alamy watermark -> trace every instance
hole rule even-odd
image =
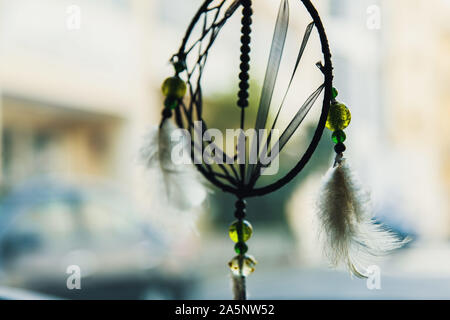
[[[81,28],[82,14],[80,6],[76,5],[71,5],[66,8],[67,19],[66,17],[66,28],[69,30],[78,30]]]
[[[67,278],[66,285],[68,290],[81,290],[81,268],[77,265],[71,265],[67,267],[66,272],[70,276]]]
[[[380,6],[376,5],[372,5],[368,7],[366,11],[367,15],[366,25],[369,30],[377,30],[381,29],[381,10]]]
[[[260,168],[261,175],[273,175],[277,173],[279,169],[279,130],[275,129],[271,130],[261,129],[262,130],[249,129],[245,131],[241,129],[227,129],[224,136],[221,130],[213,129],[203,130],[201,121],[194,122],[193,138],[188,130],[184,129],[176,129],[171,135],[171,141],[173,145],[171,156],[172,161],[174,165],[189,164],[200,164],[205,163],[209,165],[216,164],[250,164]],[[193,149],[193,157],[190,156],[191,149]]]
[[[366,285],[369,290],[381,290],[381,271],[380,267],[376,265],[372,265],[367,268],[367,276]]]

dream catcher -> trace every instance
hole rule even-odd
[[[246,241],[252,236],[253,228],[246,219],[246,198],[261,196],[274,192],[286,185],[304,168],[313,154],[326,127],[331,130],[336,156],[333,166],[325,177],[317,202],[317,215],[322,227],[320,234],[324,243],[324,249],[332,264],[345,264],[351,273],[359,277],[367,277],[366,268],[371,257],[382,255],[402,245],[401,241],[372,220],[366,196],[358,185],[343,157],[346,136],[343,130],[349,125],[351,118],[350,112],[345,105],[337,101],[337,90],[333,88],[332,62],[326,34],[318,13],[309,0],[281,0],[259,105],[249,106],[249,76],[253,9],[251,0],[206,0],[195,15],[188,28],[179,50],[171,59],[176,75],[165,80],[162,88],[165,99],[161,125],[151,133],[141,155],[146,163],[162,180],[163,195],[169,208],[178,212],[188,211],[202,203],[207,194],[204,184],[204,180],[224,191],[236,196],[234,216],[237,220],[229,227],[229,236],[235,243],[235,255],[229,263],[232,275],[234,299],[246,299],[246,277],[253,272],[257,262],[248,252]],[[209,144],[210,152],[205,153],[206,144],[203,139],[192,139],[187,137],[203,136],[207,131],[208,127],[202,116],[203,112],[202,78],[210,51],[224,25],[236,12],[242,12],[241,25],[241,34],[239,86],[236,105],[229,108],[240,108],[240,127],[242,131],[235,150],[230,154],[217,145]],[[269,111],[285,44],[290,19],[289,6],[293,3],[304,6],[312,20],[306,28],[286,94],[289,90],[312,32],[318,32],[323,56],[317,66],[323,80],[322,84],[300,105],[296,114],[277,138],[270,133],[262,138],[257,132],[268,127],[274,129],[284,104],[284,100],[276,111],[274,120],[268,124]],[[309,146],[293,168],[284,176],[268,185],[257,187],[256,183],[294,134],[323,92],[321,114]],[[245,116],[248,108],[258,108],[254,127],[256,135],[251,144],[243,133],[245,129]],[[199,38],[194,36],[193,30],[201,29]],[[245,154],[254,150],[255,160]],[[187,142],[179,145],[180,139]]]

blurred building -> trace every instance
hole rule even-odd
[[[333,56],[335,84],[339,91],[339,99],[350,107],[353,121],[347,130],[347,156],[363,183],[371,191],[376,217],[398,231],[415,235],[420,241],[440,243],[449,239],[450,233],[449,121],[448,113],[450,101],[448,87],[450,72],[448,57],[450,50],[450,3],[446,1],[386,1],[329,0],[317,4],[326,28]],[[303,263],[313,263],[321,260],[315,229],[311,229],[311,223],[314,219],[312,204],[320,183],[320,174],[307,180],[293,196],[287,208],[292,227],[299,240],[299,256]],[[324,138],[329,138],[326,131]]]
[[[0,184],[4,190],[15,186],[35,176],[50,175],[75,181],[86,178],[111,180],[126,186],[137,198],[147,200],[147,196],[141,187],[142,175],[136,160],[142,137],[148,125],[157,123],[162,99],[159,91],[161,80],[173,72],[167,60],[177,49],[187,26],[199,7],[199,1],[154,1],[134,0],[66,1],[44,0],[38,4],[28,0],[9,1],[1,0],[0,38],[1,148],[2,158]],[[227,27],[230,32],[223,32],[220,39],[212,50],[208,69],[205,73],[204,91],[214,93],[237,89],[239,58],[239,18],[237,14]],[[269,52],[264,36],[271,35],[278,4],[270,1],[263,1],[254,5],[261,14],[255,17],[255,27],[262,31],[255,34],[254,64],[265,66]],[[293,14],[298,14],[298,20],[292,20],[295,39],[301,39],[306,25],[311,20],[300,6],[293,6]],[[289,63],[294,62],[298,44],[291,40],[293,51],[287,51]],[[280,71],[287,77],[279,77],[286,83],[292,66]],[[255,68],[254,74],[262,80],[265,68]],[[308,88],[297,91],[304,96],[312,91]],[[317,78],[319,71],[312,64]],[[277,90],[278,98],[283,90]],[[230,64],[223,64],[225,58]]]
[[[2,150],[1,181],[2,186],[11,187],[36,175],[46,174],[61,175],[73,180],[79,180],[82,176],[117,180],[126,185],[132,183],[136,175],[136,152],[144,127],[154,120],[153,100],[158,96],[154,87],[148,54],[151,32],[152,5],[146,1],[76,1],[76,5],[68,1],[43,1],[37,2],[22,0],[17,1],[1,1],[0,37],[1,43],[0,58]]]
[[[416,219],[417,228],[424,237],[434,239],[450,239],[450,155],[449,114],[450,96],[448,85],[450,78],[450,65],[448,59],[450,52],[450,2],[445,0],[425,1],[382,1],[383,28],[382,58],[384,117],[387,138],[390,149],[399,160],[388,159],[395,162],[397,180],[403,182],[397,185],[403,192],[401,199],[412,220]]]
[[[187,26],[202,0],[14,0],[0,0],[0,188],[5,192],[36,176],[49,175],[75,182],[90,180],[110,181],[125,187],[138,203],[148,204],[149,192],[143,185],[142,173],[137,163],[137,153],[148,125],[157,123],[161,106],[160,82],[173,72],[167,60],[177,49]],[[347,131],[348,157],[366,185],[372,190],[377,217],[399,230],[436,241],[447,240],[450,235],[450,95],[447,85],[450,80],[450,2],[446,0],[357,0],[314,1],[322,17],[329,39],[335,70],[335,84],[340,93],[338,98],[349,105],[354,120]],[[236,90],[239,61],[239,18],[237,14],[212,50],[209,65],[205,72],[204,93],[212,94]],[[304,182],[286,206],[293,229],[302,244],[300,256],[311,260],[320,253],[315,247],[316,234],[310,226],[312,214],[310,197],[314,195],[320,181],[321,171]],[[271,36],[279,2],[270,0],[254,1],[255,7],[251,77],[262,81],[269,52],[268,40]],[[293,27],[288,35],[290,48],[285,53],[286,67],[282,66],[274,98],[279,100],[288,81],[304,30],[310,19],[301,6],[291,1],[291,22]],[[297,99],[314,91],[305,86],[318,79],[315,54],[320,49],[314,35],[304,57],[313,63],[301,65],[293,97],[288,98],[286,112],[279,121],[284,124],[296,110]],[[221,258],[229,246],[220,241],[209,249]],[[206,270],[210,263],[221,263],[221,259],[208,258],[197,265]],[[187,256],[194,251],[185,250],[185,242],[179,251]],[[260,247],[268,256],[277,251]],[[290,257],[290,247],[280,250]]]
[[[46,0],[38,2],[26,0],[10,1],[0,0],[0,187],[1,217],[0,283],[30,288],[26,275],[31,268],[37,279],[41,278],[42,291],[49,290],[53,282],[61,295],[68,294],[65,284],[65,268],[71,264],[82,266],[85,277],[90,278],[86,257],[71,256],[75,252],[86,252],[101,267],[94,278],[100,281],[111,272],[116,272],[118,290],[136,289],[153,281],[146,279],[133,280],[133,275],[140,273],[144,278],[156,273],[156,283],[166,275],[169,280],[174,279],[179,264],[185,263],[184,256],[190,257],[195,249],[195,242],[184,243],[182,251],[172,242],[167,249],[165,237],[148,217],[161,212],[150,212],[149,186],[138,163],[138,153],[147,129],[159,120],[161,99],[160,92],[161,79],[172,71],[166,62],[172,52],[161,52],[157,46],[161,21],[160,1],[87,0],[73,1]],[[112,226],[121,216],[123,221],[106,232],[107,238],[102,237],[102,231]],[[151,266],[143,262],[143,257],[161,260]],[[143,252],[128,257],[137,245]],[[101,285],[95,284],[90,293],[99,293]],[[106,261],[109,246],[113,261]],[[22,265],[8,269],[8,263]],[[146,246],[154,240],[154,248]],[[115,280],[106,280],[107,286]],[[126,250],[119,251],[122,244]],[[35,239],[27,242],[26,237]],[[158,288],[162,292],[168,288]]]

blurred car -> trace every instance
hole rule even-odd
[[[0,205],[0,284],[4,286],[23,288],[58,297],[72,299],[183,299],[194,282],[165,268],[165,261],[170,252],[170,247],[164,240],[160,233],[147,222],[140,221],[130,205],[122,194],[109,187],[76,186],[48,179],[38,179],[21,186],[9,194]],[[73,266],[80,269],[81,276],[81,290],[69,289],[66,283],[73,272]]]

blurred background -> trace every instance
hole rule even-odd
[[[227,236],[228,225],[233,221],[233,197],[217,192],[212,193],[193,224],[188,217],[171,216],[160,207],[152,194],[156,182],[144,172],[138,161],[138,152],[147,130],[158,123],[163,99],[160,89],[161,82],[173,73],[168,60],[177,51],[189,22],[203,1],[197,0],[40,0],[0,0],[0,297],[26,298],[31,293],[43,298],[94,299],[231,299],[227,262],[233,257],[233,244]],[[332,163],[332,144],[327,130],[310,164],[292,183],[271,196],[249,200],[248,218],[255,228],[248,250],[259,261],[256,272],[248,278],[249,297],[256,299],[450,299],[450,107],[450,0],[321,0],[313,1],[321,15],[330,42],[339,97],[352,110],[352,123],[347,132],[348,158],[363,183],[371,190],[376,218],[399,234],[413,239],[410,244],[377,264],[381,271],[381,289],[371,291],[364,280],[352,279],[346,271],[330,269],[321,254],[313,224],[313,203],[321,178]],[[205,113],[213,128],[235,128],[234,114],[239,53],[239,12],[223,30],[211,52],[204,79]],[[279,1],[259,0],[254,3],[254,30],[252,53],[253,113],[263,78]],[[298,106],[320,83],[320,74],[314,64],[322,58],[316,33],[311,39],[289,97],[281,124],[286,124]],[[299,1],[291,1],[291,22],[287,46],[274,100],[279,101],[287,84],[306,25],[312,21]],[[318,103],[281,159],[281,172],[286,172],[307,145],[321,109]],[[68,266],[80,266],[82,290],[68,290]]]

